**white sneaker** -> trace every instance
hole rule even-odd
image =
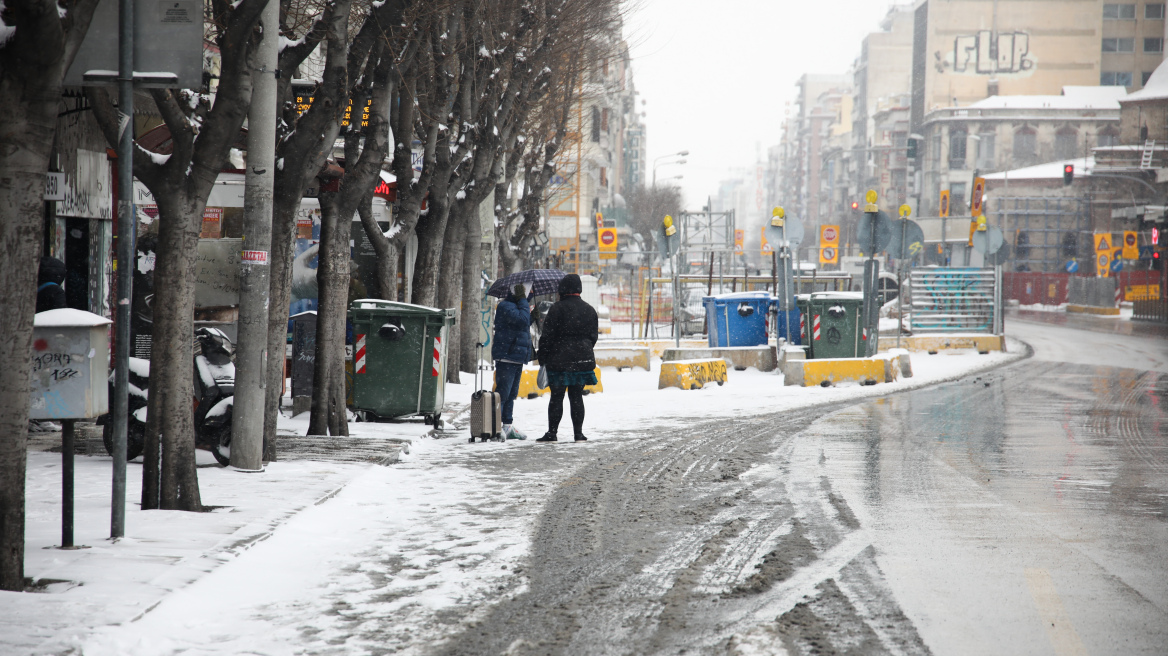
[[[512,425],[508,424],[502,424],[501,434],[504,438],[508,438],[512,430]]]
[[[509,430],[508,430],[506,435],[506,439],[521,440],[526,440],[527,436],[513,426],[508,426]]]

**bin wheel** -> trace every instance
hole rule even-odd
[[[724,382],[722,381],[717,381],[717,385],[719,386],[723,386]]]
[[[434,428],[437,430],[442,430],[444,427],[444,421],[440,417],[436,417],[434,423]]]
[[[468,443],[472,443],[472,445],[475,441],[475,439],[474,437],[470,437],[468,440]]]

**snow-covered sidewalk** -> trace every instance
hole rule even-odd
[[[1027,347],[1011,339],[1008,353],[943,352],[937,355],[912,354],[914,377],[889,384],[819,388],[784,387],[779,374],[731,370],[727,384],[696,391],[657,388],[659,361],[650,370],[603,371],[604,393],[586,397],[588,443],[550,447],[530,441],[468,445],[463,430],[448,430],[431,439],[422,423],[351,424],[355,436],[414,439],[410,453],[392,466],[297,461],[272,463],[263,474],[245,474],[210,466],[198,470],[203,503],[218,508],[206,514],[137,510],[139,468],[129,468],[127,539],[108,541],[110,460],[103,456],[77,458],[77,541],[90,549],[59,551],[60,455],[41,451],[29,455],[26,576],[59,581],[40,594],[0,593],[0,651],[7,653],[158,654],[416,652],[474,618],[478,601],[513,592],[528,553],[531,535],[544,501],[584,458],[603,458],[606,445],[640,439],[649,431],[735,416],[754,415],[883,395],[959,377],[1022,357]],[[547,397],[516,402],[516,424],[534,440],[545,429]],[[445,398],[463,407],[473,388],[467,375],[462,385],[448,385]],[[535,468],[526,449],[555,449]],[[283,421],[281,429],[303,432],[303,418]]]

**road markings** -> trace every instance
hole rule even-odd
[[[1061,656],[1084,656],[1088,653],[1073,626],[1065,608],[1057,592],[1052,578],[1047,570],[1036,568],[1026,568],[1025,575],[1027,583],[1055,652]]]

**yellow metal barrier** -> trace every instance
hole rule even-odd
[[[727,366],[725,361],[720,358],[710,360],[694,360],[667,362],[662,362],[659,380],[659,389],[670,387],[675,387],[686,390],[701,389],[707,382],[716,382],[719,386],[727,381]]]
[[[522,372],[520,382],[517,398],[524,398],[533,399],[551,392],[549,388],[539,388],[537,385],[538,367],[525,366]],[[601,376],[601,371],[598,366],[594,371],[598,382],[596,385],[585,386],[584,390],[588,393],[599,393],[603,392],[603,386]]]
[[[916,352],[936,352],[941,350],[964,349],[971,349],[976,350],[980,353],[987,353],[991,351],[1006,351],[1005,337],[1001,335],[977,334],[966,334],[930,335],[921,335],[905,336],[901,338],[902,348]],[[887,337],[882,335],[880,339],[881,353],[896,347],[896,341],[894,337]]]

